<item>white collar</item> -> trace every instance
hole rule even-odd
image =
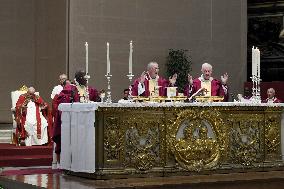
[[[273,98],[268,98],[266,99],[272,101],[276,100],[276,97],[271,97]]]
[[[210,83],[213,79],[213,77],[210,77],[209,80],[205,80],[203,74],[198,78],[201,82],[210,81]]]
[[[159,77],[159,75],[157,75],[155,79],[153,77],[152,79],[149,73],[150,72],[147,72],[148,78],[150,80],[154,80],[158,81]]]

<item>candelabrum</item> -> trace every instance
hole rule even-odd
[[[105,75],[107,79],[108,86],[107,87],[107,97],[106,102],[108,103],[112,103],[111,96],[111,89],[110,91],[111,87],[110,84],[110,80],[112,76],[111,74],[110,76],[109,72],[107,75]]]
[[[130,83],[129,88],[129,97],[128,95],[129,100],[132,100],[132,78],[135,76],[131,73],[128,73],[130,74],[126,76],[128,77]]]
[[[251,78],[253,83],[252,92],[252,99],[251,97],[252,102],[257,103],[261,103],[260,88],[260,82],[261,80],[259,76],[254,75],[253,74]]]
[[[88,85],[88,81],[90,78],[90,74],[89,76],[87,72],[86,75],[84,77],[86,80],[86,86],[85,93],[85,97],[83,101],[83,102],[88,103],[90,102],[89,95]]]

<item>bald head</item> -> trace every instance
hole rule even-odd
[[[61,85],[63,85],[64,81],[68,79],[66,74],[61,74],[59,77],[59,81]]]

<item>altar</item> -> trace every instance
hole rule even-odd
[[[58,107],[62,112],[62,138],[61,167],[71,174],[99,179],[158,176],[169,176],[219,172],[220,173],[255,170],[277,169],[283,167],[284,147],[284,121],[283,112],[284,104],[246,103],[235,102],[191,103],[174,102],[158,103],[84,103],[62,104]]]

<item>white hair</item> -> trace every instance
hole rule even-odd
[[[35,88],[31,86],[31,87],[28,88],[28,93],[33,94],[35,93]]]
[[[212,65],[208,63],[203,63],[202,66],[201,71],[207,68],[210,68],[208,69],[212,70]]]
[[[149,62],[147,66],[147,70],[149,70],[156,65],[159,65],[157,64],[159,63],[155,62],[151,61],[153,62]]]
[[[270,91],[274,94],[275,94],[275,89],[273,88],[269,88],[267,91],[267,92]]]

